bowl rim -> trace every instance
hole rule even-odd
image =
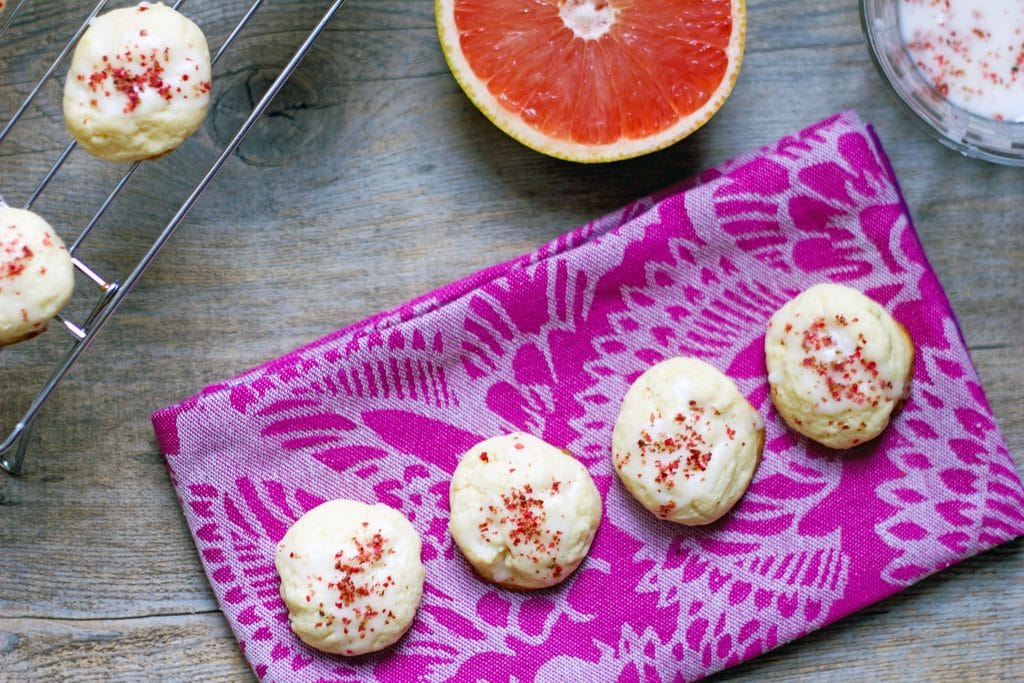
[[[858,4],[862,31],[868,46],[869,55],[889,95],[912,120],[926,130],[942,144],[966,156],[1008,166],[1024,166],[1024,122],[1000,121],[977,115],[950,102],[935,90],[929,82],[914,69],[921,83],[937,100],[941,100],[959,124],[957,128],[963,132],[958,135],[948,128],[943,128],[939,119],[929,116],[914,104],[909,93],[901,92],[894,81],[897,77],[893,70],[884,50],[880,49],[872,19],[869,5],[876,5],[880,0],[859,0]],[[992,145],[983,139],[993,129],[1007,134],[1019,131],[1019,135],[1007,136],[1014,138],[1014,146],[1009,149],[1004,145]],[[897,5],[901,0],[890,0],[890,4]],[[967,139],[972,134],[979,139]]]

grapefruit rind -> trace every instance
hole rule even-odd
[[[701,107],[682,118],[673,125],[655,134],[640,138],[621,138],[609,144],[584,144],[552,137],[530,126],[513,112],[503,107],[473,71],[459,46],[458,31],[455,25],[454,0],[435,0],[435,17],[441,46],[450,71],[470,101],[497,127],[522,144],[534,150],[559,159],[581,163],[602,163],[633,158],[663,149],[687,137],[706,124],[725,102],[736,83],[744,55],[746,31],[746,11],[745,0],[732,0],[732,31],[728,47],[729,66],[718,87]]]

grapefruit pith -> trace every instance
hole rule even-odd
[[[435,12],[442,48],[454,76],[471,101],[503,131],[529,147],[552,156],[577,162],[603,162],[638,156],[667,147],[697,130],[721,107],[731,91],[739,71],[744,48],[746,11],[745,0],[435,0]]]

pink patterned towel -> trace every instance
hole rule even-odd
[[[854,114],[846,112],[671,190],[633,203],[521,258],[493,267],[329,336],[154,414],[154,426],[212,587],[251,665],[261,679],[276,681],[376,680],[687,681],[739,663],[873,603],[946,566],[1024,533],[1024,490],[970,361],[949,303],[926,259],[879,142]],[[618,483],[610,463],[610,435],[621,399],[632,381],[651,364],[674,355],[700,356],[732,377],[768,423],[763,461],[746,496],[732,512],[711,527],[692,529],[657,520],[633,502]],[[909,328],[918,350],[912,397],[880,439],[845,455],[828,452],[787,431],[768,398],[762,339],[769,314],[799,291],[822,280],[846,283],[870,294]],[[586,563],[561,586],[529,594],[499,590],[475,577],[447,533],[449,478],[461,454],[480,439],[515,430],[527,431],[575,454],[589,469],[604,499],[604,518]],[[353,659],[321,655],[291,635],[273,564],[274,547],[294,519],[328,498],[384,502],[406,513],[423,537],[427,584],[417,620],[402,641],[384,652]]]

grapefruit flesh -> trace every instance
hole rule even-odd
[[[745,32],[745,0],[436,0],[435,10],[442,46],[454,76],[475,105],[504,131],[533,149],[561,158],[584,162],[607,161],[641,155],[670,145],[701,127],[724,102],[736,80],[742,58]]]

